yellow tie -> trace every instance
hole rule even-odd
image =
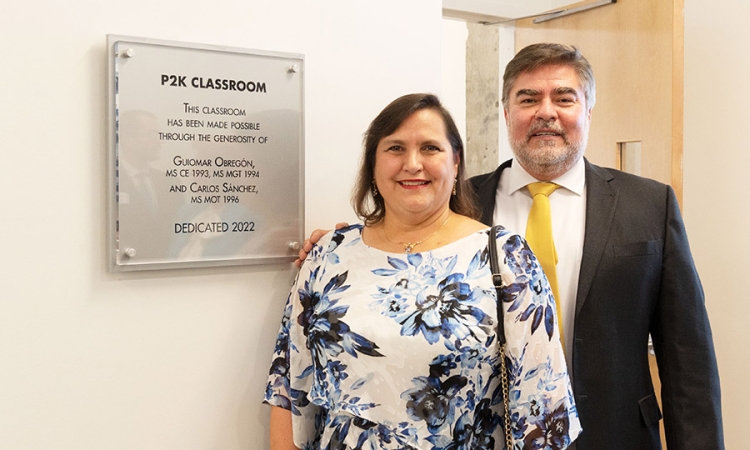
[[[533,202],[528,219],[525,238],[541,265],[546,275],[552,290],[555,301],[560,338],[563,348],[565,348],[563,336],[562,319],[556,269],[556,265],[558,260],[553,239],[549,195],[560,186],[550,182],[536,182],[528,185],[528,189],[533,198]]]

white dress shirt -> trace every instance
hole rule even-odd
[[[551,211],[553,237],[558,257],[557,272],[559,294],[561,298],[555,300],[560,303],[561,317],[557,317],[563,328],[566,356],[572,353],[576,295],[584,240],[586,195],[585,186],[585,167],[583,157],[570,170],[560,177],[553,180],[538,180],[529,175],[515,159],[511,166],[503,171],[496,194],[493,222],[525,236],[528,217],[533,200],[526,186],[537,181],[551,181],[562,186],[549,195]],[[571,358],[567,357],[569,371],[572,379]]]

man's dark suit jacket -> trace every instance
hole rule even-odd
[[[673,190],[662,183],[594,165],[585,160],[586,191],[587,195],[585,236],[576,301],[572,368],[573,388],[583,430],[578,440],[578,450],[648,450],[661,448],[658,425],[661,415],[650,375],[646,344],[651,334],[658,364],[668,450],[723,449],[719,377],[702,287],[692,259],[684,226]],[[482,223],[492,225],[496,192],[501,173],[512,161],[507,161],[494,172],[470,179],[482,209]]]

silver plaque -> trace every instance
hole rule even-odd
[[[109,207],[110,269],[115,271],[282,262],[295,259],[304,229],[303,104],[304,57],[299,55],[110,35],[106,37],[109,60],[109,134],[110,142]]]

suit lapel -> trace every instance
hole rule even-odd
[[[584,304],[596,272],[605,250],[618,200],[619,191],[609,183],[615,178],[610,171],[590,163],[584,157],[585,165],[586,187],[586,219],[584,243],[576,299],[576,316]],[[482,210],[481,221],[489,226],[492,226],[496,193],[502,172],[511,165],[511,159],[498,167],[495,172],[472,179],[472,183]]]
[[[511,166],[512,160],[507,160],[502,164],[493,172],[489,174],[480,176],[472,179],[472,184],[477,196],[478,203],[482,210],[481,220],[485,225],[492,226],[493,222],[496,196],[500,178],[503,170]]]
[[[618,200],[619,190],[613,187],[610,183],[614,178],[610,172],[600,167],[593,165],[585,159],[586,171],[586,219],[584,243],[576,299],[576,317],[586,300],[592,282],[605,250]]]

